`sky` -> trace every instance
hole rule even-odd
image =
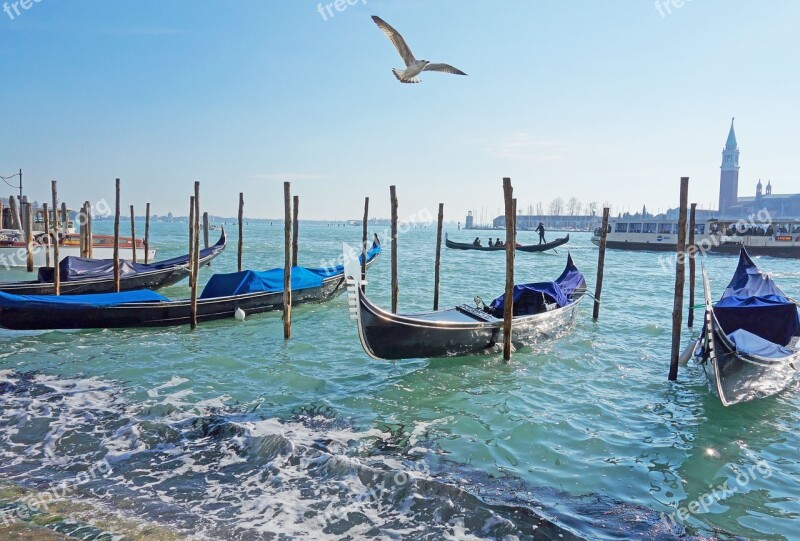
[[[74,209],[84,200],[114,202],[114,178],[122,178],[122,208],[132,203],[140,214],[149,201],[155,214],[186,214],[194,180],[201,181],[201,207],[214,215],[235,216],[240,191],[245,193],[245,213],[252,218],[283,216],[283,181],[291,181],[303,219],[355,219],[363,215],[364,196],[370,196],[371,216],[386,217],[390,214],[389,185],[397,185],[400,218],[435,214],[439,202],[444,203],[446,220],[462,220],[468,209],[494,216],[503,204],[502,177],[511,177],[521,210],[541,203],[546,210],[554,197],[612,205],[612,214],[646,208],[656,211],[678,206],[679,177],[690,176],[690,199],[703,208],[716,208],[722,148],[733,116],[741,152],[740,195],[753,195],[757,179],[771,180],[775,193],[800,193],[797,153],[800,86],[800,1],[780,0],[757,3],[737,0],[598,0],[590,1],[352,0],[330,16],[322,2],[299,0],[188,1],[26,0],[29,9],[6,1],[0,14],[0,176],[23,169],[27,194],[40,201],[49,200],[51,178],[58,180],[59,194]],[[417,58],[453,64],[469,76],[424,72],[421,85],[400,84],[390,72],[403,61],[369,16],[379,15],[402,33]]]

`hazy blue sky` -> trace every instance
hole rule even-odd
[[[202,207],[216,214],[234,215],[239,191],[244,191],[249,216],[282,216],[282,180],[292,180],[293,191],[301,196],[301,218],[358,218],[366,195],[372,197],[372,216],[389,215],[389,184],[397,184],[401,217],[444,202],[447,219],[462,219],[468,209],[498,209],[502,203],[501,177],[511,176],[521,208],[558,197],[614,203],[613,211],[676,206],[679,176],[691,176],[691,199],[706,208],[717,201],[720,158],[731,116],[735,116],[741,154],[740,195],[752,195],[757,178],[771,179],[776,193],[799,192],[798,143],[800,120],[800,1],[662,0],[661,14],[652,0],[554,1],[501,1],[361,0],[324,21],[314,1],[175,1],[41,0],[13,17],[0,11],[0,112],[0,175],[24,168],[29,194],[42,201],[48,196],[50,179],[59,179],[60,193],[74,208],[82,200],[113,199],[113,178],[123,178],[123,204],[152,202],[154,213],[185,212],[193,180],[202,181]],[[469,74],[468,78],[428,72],[419,85],[401,85],[389,72],[402,61],[369,17],[378,14],[403,33],[418,58],[451,63]]]

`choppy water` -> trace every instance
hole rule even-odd
[[[102,528],[130,538],[289,539],[674,539],[799,539],[800,515],[800,387],[797,382],[777,397],[727,409],[710,393],[700,368],[682,367],[678,383],[667,383],[673,273],[660,267],[657,254],[608,251],[602,320],[592,323],[590,303],[582,306],[576,327],[561,340],[518,351],[508,366],[497,356],[377,363],[363,354],[343,296],[330,303],[295,308],[292,341],[284,342],[279,313],[202,325],[196,332],[178,329],[23,333],[0,331],[0,510],[11,514],[18,504],[7,487],[49,494],[56,486],[67,503],[61,513],[76,519],[73,536],[103,539]],[[487,300],[502,292],[503,255],[443,250],[442,305],[469,302],[477,293]],[[400,241],[400,306],[403,312],[431,307],[434,229],[412,229]],[[300,262],[311,266],[337,254],[342,240],[358,243],[361,228],[303,226]],[[280,266],[282,231],[277,222],[246,227],[245,263],[253,269]],[[563,269],[567,249],[557,254],[518,254],[517,275],[527,280],[552,279]],[[185,252],[185,231],[177,224],[156,224],[152,230],[162,258]],[[775,275],[789,295],[800,295],[797,262],[762,257],[758,264]],[[574,234],[568,247],[593,288],[597,255],[586,234]],[[389,251],[370,273],[369,296],[384,306],[389,302]],[[735,268],[735,257],[710,257],[706,260],[716,297]],[[214,263],[213,271],[231,271],[236,266],[234,230],[228,252]],[[682,505],[691,511],[685,523],[661,519]],[[164,290],[171,298],[189,295],[186,283]],[[449,231],[453,239],[472,239],[468,232]],[[521,242],[531,242],[536,234],[522,232]],[[25,276],[7,272],[2,279]]]

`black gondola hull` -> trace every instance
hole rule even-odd
[[[189,273],[187,263],[189,258],[187,254],[184,262],[162,269],[120,276],[120,291],[130,291],[142,289],[150,289],[155,290],[173,285],[188,277]],[[60,282],[60,294],[66,295],[110,293],[115,291],[115,284],[114,277],[103,276],[94,278],[78,279]],[[54,295],[55,287],[53,282],[24,281],[0,283],[0,292],[18,295]],[[206,255],[200,258],[200,266],[206,266],[225,250],[226,238],[224,230],[218,242],[208,250]]]
[[[517,246],[515,250],[521,252],[526,252],[530,253],[547,251],[563,245],[569,242],[569,234],[566,237],[557,239],[551,242],[535,245],[529,245]],[[446,247],[453,249],[462,250],[487,251],[500,251],[505,252],[506,246],[476,246],[470,243],[460,243],[452,241],[447,238],[445,240]]]

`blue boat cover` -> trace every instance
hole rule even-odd
[[[59,261],[60,280],[69,281],[94,278],[111,278],[114,274],[114,264],[113,259],[92,259],[69,256]],[[120,275],[124,277],[140,273],[166,269],[177,266],[187,264],[189,259],[188,254],[163,261],[147,264],[120,259]],[[216,251],[221,251],[225,246],[225,238],[224,233],[216,245],[200,250],[200,259],[210,256]],[[54,282],[54,272],[52,267],[40,267],[38,273],[38,283]]]
[[[201,299],[232,296],[258,292],[278,292],[283,291],[284,269],[279,268],[261,272],[249,270],[232,273],[222,273],[214,274],[209,280],[200,296]],[[291,286],[292,290],[321,287],[323,282],[323,277],[309,269],[302,267],[293,267],[291,273]]]
[[[259,272],[251,270],[233,273],[212,275],[199,298],[213,298],[238,295],[257,292],[279,292],[283,290],[284,269],[279,268]],[[324,279],[336,275],[343,275],[344,269],[343,264],[320,268],[293,267],[291,273],[291,289],[296,290],[317,287],[321,287]],[[373,247],[367,252],[368,262],[382,252],[379,243],[373,243]],[[359,260],[363,260],[363,256],[359,256]]]
[[[318,268],[308,268],[306,269],[324,278],[337,275],[344,273],[344,267],[343,263],[338,265]],[[382,250],[381,246],[377,243],[373,243],[373,246],[367,252],[367,262],[372,261]],[[359,254],[359,263],[363,262],[363,254]]]
[[[530,312],[530,306],[541,306],[542,294],[548,303],[556,303],[558,307],[566,306],[569,302],[568,296],[580,285],[584,282],[584,277],[574,264],[570,254],[565,269],[555,282],[540,282],[518,285],[514,285],[513,294],[514,316],[537,312]],[[505,301],[503,294],[489,304],[489,311],[497,317],[502,317]]]
[[[743,329],[739,329],[728,335],[729,339],[735,344],[737,353],[744,353],[769,358],[778,359],[793,355],[795,351],[764,339]]]
[[[776,283],[767,275],[761,272],[742,247],[737,268],[729,284],[718,303],[714,307],[714,314],[727,335],[741,329],[780,346],[788,345],[793,336],[800,334],[800,320],[796,304],[787,297]]]
[[[16,295],[0,292],[0,308],[33,308],[56,309],[74,309],[119,306],[123,304],[147,302],[165,302],[170,300],[151,290],[144,289],[118,293],[91,294],[59,296],[49,295]]]

